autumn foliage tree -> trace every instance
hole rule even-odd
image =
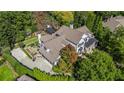
[[[68,61],[73,64],[73,62],[74,64],[77,59],[77,54],[75,48],[71,45],[70,44],[68,45],[61,50],[60,52],[61,58],[65,60],[66,61]],[[67,57],[69,58],[66,58]]]
[[[61,57],[57,66],[54,67],[54,70],[61,73],[71,73],[73,68],[73,65],[76,61],[78,56],[74,47],[69,44],[70,45],[68,45],[61,50],[60,53]]]

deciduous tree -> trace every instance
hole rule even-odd
[[[107,53],[102,51],[96,50],[91,54],[89,55],[84,59],[79,59],[78,62],[76,62],[74,70],[73,75],[74,76],[76,80],[114,80],[116,79],[117,71],[117,70],[113,61],[112,57]]]
[[[70,45],[67,45],[67,46],[63,48],[60,52],[61,57],[57,66],[55,66],[54,70],[55,70],[62,73],[71,73],[72,71],[73,65],[76,61],[78,56],[74,47]]]

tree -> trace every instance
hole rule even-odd
[[[104,27],[102,32],[102,36],[100,38],[102,39],[99,39],[99,43],[98,48],[107,52],[107,51],[109,48],[111,38],[110,38],[112,34],[112,33],[108,27]]]
[[[86,21],[86,26],[90,29],[88,30],[92,30],[94,22],[95,16],[97,16],[93,13],[89,13]]]
[[[2,44],[1,42],[1,46],[4,45],[7,45],[12,49],[14,46],[16,36],[15,33],[16,35],[15,26],[12,24],[16,24],[15,23],[13,20],[12,14],[9,12],[4,12],[6,13],[3,12],[1,13],[0,14],[0,19],[1,17],[0,22],[1,25],[0,26],[0,31],[1,35],[0,38],[2,42],[5,42]],[[3,40],[4,39],[6,40]]]
[[[62,73],[71,73],[72,71],[73,65],[76,61],[78,56],[74,47],[69,44],[70,45],[68,45],[61,50],[60,53],[61,57],[58,64],[56,64],[58,65],[53,68],[55,72],[56,71]]]
[[[103,20],[105,21],[109,19],[109,18],[115,14],[113,14],[114,12],[113,13],[110,11],[95,11],[95,14],[101,16],[102,16]],[[116,13],[116,12],[115,11],[115,13]]]
[[[48,73],[43,72],[36,68],[34,68],[33,71],[33,75],[37,80],[46,81],[65,81],[70,80],[70,81],[74,79],[69,76],[59,75],[51,75]]]
[[[60,26],[59,22],[57,20],[56,21],[54,17],[49,14],[49,12],[43,11],[36,12],[38,11],[34,12],[33,13],[33,14],[37,24],[37,27],[38,31],[46,31],[47,30],[46,26],[47,28],[47,25],[51,25],[56,31]]]
[[[0,46],[5,47],[9,46],[12,49],[13,48],[15,43],[18,42],[23,41],[27,35],[27,33],[32,32],[34,32],[33,29],[35,25],[35,22],[32,15],[32,12],[0,12]]]
[[[114,60],[119,63],[121,63],[124,68],[124,27],[120,27],[116,29],[115,34],[114,32],[111,36],[111,39],[109,43],[110,43],[109,46],[108,52],[112,55]]]
[[[79,59],[78,62],[76,62],[74,69],[73,75],[76,80],[114,80],[116,79],[117,71],[116,67],[111,56],[107,53],[102,51],[96,50],[91,54],[89,55],[84,59]]]
[[[57,20],[60,25],[65,25],[69,26],[72,21],[73,23],[74,17],[73,16],[73,12],[68,12],[70,11],[66,12],[64,12],[60,11],[62,12],[56,11],[52,12],[49,12],[49,13],[53,18]]]
[[[0,46],[0,56],[2,56],[2,48]]]
[[[26,45],[22,42],[19,42],[19,46],[22,48],[26,47],[24,46]]]
[[[74,27],[77,28],[82,26],[86,24],[86,20],[87,18],[88,12],[80,11],[75,11],[74,14]]]
[[[100,41],[101,41],[104,35],[102,21],[102,16],[96,16],[95,21],[94,19],[94,24],[92,28],[92,31],[97,39]]]

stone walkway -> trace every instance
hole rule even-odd
[[[42,71],[44,71],[52,74],[55,72],[52,72],[52,65],[46,60],[42,57],[36,55],[36,59],[37,60],[33,61],[25,54],[21,48],[16,48],[18,49],[13,49],[11,52],[12,55],[22,64],[26,66],[31,69],[37,68],[41,70]]]

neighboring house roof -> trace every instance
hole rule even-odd
[[[44,47],[40,48],[40,51],[43,56],[49,61],[53,64],[54,64],[54,62],[58,61],[57,58],[59,57],[59,53],[62,48],[69,44],[69,42],[73,43],[73,44],[77,45],[81,39],[83,35],[83,34],[87,34],[91,33],[86,26],[81,27],[77,29],[72,29],[66,26],[62,26],[59,30],[54,33],[55,34],[49,35],[41,36],[41,41],[43,41],[45,48]],[[48,53],[47,51],[46,48],[47,49],[49,49]]]
[[[124,17],[120,16],[116,16],[118,17],[113,17],[109,19],[105,22],[103,22],[103,25],[104,27],[108,27],[112,30],[110,31],[113,31],[118,27],[122,25],[123,27],[124,25]]]
[[[36,81],[34,79],[26,75],[22,75],[21,77],[17,78],[17,81]]]
[[[124,26],[124,17],[122,16],[118,16],[114,18],[116,18],[116,22],[117,20],[120,24],[120,25]]]

